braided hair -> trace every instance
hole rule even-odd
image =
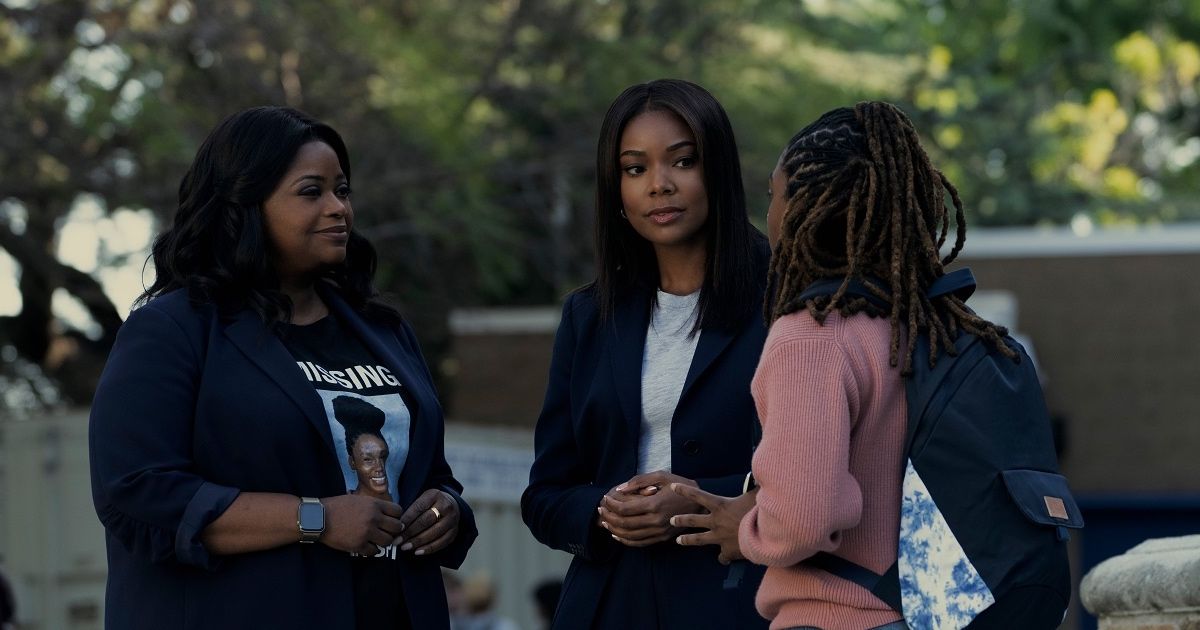
[[[907,337],[900,374],[909,376],[919,333],[930,338],[929,362],[932,367],[941,351],[955,355],[954,341],[961,331],[981,337],[1005,356],[1019,362],[1019,355],[1003,341],[1007,330],[978,316],[953,294],[930,299],[926,291],[961,250],[967,234],[963,206],[956,189],[931,163],[909,118],[895,106],[882,102],[862,102],[854,107],[831,110],[793,136],[783,153],[778,167],[786,179],[787,208],[771,264],[766,312],[768,326],[781,316],[805,308],[819,324],[836,308],[843,316],[859,313],[891,319],[890,364],[899,365],[901,337]],[[843,278],[835,294],[802,301],[800,297],[806,286],[824,278]],[[865,298],[846,293],[851,281],[857,281],[890,306],[883,309]],[[954,207],[955,241],[948,255],[939,255],[950,231],[950,213],[945,200],[947,193]]]

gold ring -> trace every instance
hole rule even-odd
[[[435,507],[431,507],[430,509],[433,513],[435,517],[435,521],[440,519],[441,515],[439,510]]]

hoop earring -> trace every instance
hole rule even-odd
[[[619,213],[622,218],[628,220],[627,216],[624,209],[622,207],[620,210],[619,208]]]

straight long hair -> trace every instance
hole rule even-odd
[[[179,186],[178,204],[171,226],[155,240],[152,250],[156,276],[153,284],[136,299],[137,306],[174,289],[186,289],[192,304],[214,304],[224,316],[249,308],[269,326],[290,320],[292,301],[282,292],[270,258],[270,244],[265,230],[262,207],[286,173],[303,145],[317,140],[332,147],[348,181],[352,175],[346,143],[333,128],[289,107],[256,107],[233,114],[212,130],[201,146]],[[357,312],[392,324],[402,319],[397,311],[379,300],[373,282],[377,261],[374,248],[363,235],[351,230],[344,262],[324,269],[318,279],[332,286]]]
[[[652,244],[636,233],[622,214],[619,156],[621,136],[628,122],[646,112],[670,112],[683,121],[695,138],[709,205],[707,222],[704,227],[707,252],[704,279],[701,287],[695,331],[704,328],[734,329],[750,316],[762,290],[763,279],[756,277],[754,246],[765,238],[749,222],[735,136],[725,110],[709,92],[694,83],[673,79],[662,79],[631,86],[623,91],[610,106],[602,123],[597,149],[597,180],[595,234],[597,278],[591,287],[597,296],[602,320],[610,320],[622,295],[635,290],[651,290],[658,286],[658,265]]]

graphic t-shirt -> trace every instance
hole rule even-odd
[[[296,361],[298,367],[316,390],[323,402],[347,492],[395,502],[401,473],[409,451],[412,418],[402,395],[404,385],[379,361],[353,332],[331,314],[314,323],[302,326],[286,325],[280,339]],[[352,559],[357,625],[359,629],[409,628],[409,618],[404,603],[396,560],[401,552],[393,545],[379,550],[375,557],[356,556]]]

